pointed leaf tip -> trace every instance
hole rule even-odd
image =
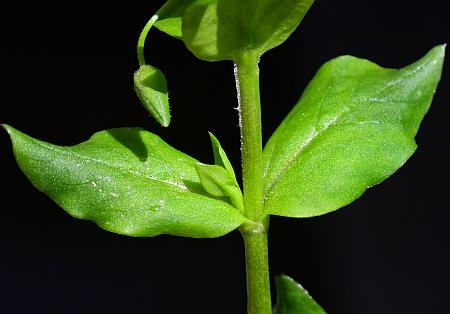
[[[323,308],[314,301],[307,291],[302,286],[287,275],[281,275],[276,278],[277,299],[277,303],[274,309],[274,314],[326,314]]]
[[[444,44],[438,45],[432,48],[424,58],[427,58],[428,55],[431,55],[435,58],[433,59],[438,59],[442,62],[444,58],[446,53],[446,48],[447,44],[445,42]]]
[[[0,127],[4,129],[8,134],[11,134],[11,129],[13,129],[12,127],[6,124],[0,123]]]
[[[442,55],[444,56],[446,52],[447,43],[443,43],[443,44],[438,45],[432,49],[434,49],[439,50]]]
[[[231,163],[228,158],[218,139],[215,137],[213,133],[209,132],[207,133],[209,133],[214,156],[215,164],[220,166],[226,169],[231,177],[233,178],[236,186],[240,186],[237,182],[234,170]]]

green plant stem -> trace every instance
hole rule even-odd
[[[270,288],[269,274],[268,257],[267,229],[263,227],[256,232],[243,233],[243,235],[245,246],[246,270],[247,276],[247,308],[249,314],[272,314]]]
[[[159,17],[155,13],[146,24],[140,34],[137,47],[137,53],[138,57],[139,65],[142,66],[146,64],[144,53],[145,41],[148,33],[152,26],[155,24]]]
[[[251,55],[244,55],[235,65],[235,69],[236,85],[238,94],[240,118],[243,180],[244,202],[245,214],[250,220],[258,222],[262,219],[263,203],[263,175],[262,152],[261,114],[260,103],[259,76],[258,59]]]
[[[245,247],[247,282],[247,306],[249,314],[272,314],[271,303],[268,258],[267,234],[268,230],[268,217],[263,223],[263,179],[262,146],[261,116],[260,101],[258,58],[251,55],[245,55],[235,63],[235,73],[239,104],[241,135],[244,200],[245,215],[254,222],[240,228],[241,233],[244,239]]]

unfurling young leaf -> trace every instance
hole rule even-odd
[[[166,79],[163,73],[158,69],[149,65],[141,65],[134,75],[134,84],[136,92],[141,102],[144,106],[151,114],[162,126],[167,127],[170,123],[170,112]]]
[[[276,306],[274,309],[274,314],[326,314],[322,307],[316,303],[305,289],[291,278],[285,275],[281,275],[276,278],[277,298]]]
[[[4,126],[11,136],[15,157],[20,167],[35,187],[47,195],[74,217],[93,221],[102,228],[112,232],[132,236],[155,236],[161,234],[167,234],[191,237],[217,237],[228,233],[247,221],[236,208],[223,201],[208,197],[201,184],[195,169],[196,160],[171,147],[157,136],[140,128],[124,128],[107,130],[96,133],[86,142],[70,147],[61,147],[34,139],[8,126]]]
[[[210,132],[209,133],[211,142],[213,149],[215,164],[220,166],[226,169],[233,180],[236,186],[239,186],[237,182],[234,170],[226,154],[217,138]]]
[[[203,187],[208,193],[214,196],[221,197],[229,197],[232,205],[239,209],[243,213],[244,209],[242,192],[236,182],[235,178],[231,177],[228,171],[224,168],[218,165],[210,165],[198,163],[195,166],[195,167]]]
[[[437,46],[420,60],[400,70],[386,69],[366,60],[348,56],[339,57],[322,66],[303,94],[300,100],[272,136],[264,148],[265,213],[293,217],[307,217],[321,215],[337,209],[348,204],[357,198],[369,187],[379,183],[388,177],[404,164],[413,153],[416,147],[414,137],[429,106],[441,75],[445,46]]]

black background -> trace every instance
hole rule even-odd
[[[194,58],[181,42],[153,30],[147,43],[147,59],[166,73],[171,93],[172,125],[166,130],[157,126],[138,102],[132,87],[132,73],[137,67],[135,46],[141,27],[164,1],[23,1],[2,1],[0,12],[1,51],[0,68],[0,122],[8,123],[35,137],[61,145],[71,145],[86,140],[94,131],[119,126],[142,126],[160,135],[173,146],[205,162],[211,162],[208,129],[220,139],[235,166],[239,165],[239,134],[232,66],[230,62],[207,63]],[[221,238],[196,240],[168,236],[135,239],[104,232],[92,223],[73,219],[30,185],[15,165],[6,133],[0,131],[0,313],[245,313],[245,273],[242,241],[237,231]],[[329,313],[355,314],[368,313],[449,313],[450,254],[448,160],[449,70],[447,66],[431,110],[423,123],[417,139],[419,150],[399,172],[379,186],[372,188],[360,199],[340,211],[312,219],[299,220],[276,217],[272,219],[270,239],[270,264],[272,276],[284,272],[302,283]],[[346,0],[318,0],[302,25],[286,43],[266,54],[260,61],[264,140],[268,138],[299,97],[305,86],[322,63],[342,53],[365,57],[386,67],[399,67],[413,62],[433,46],[450,40],[447,1],[388,0],[370,1]]]

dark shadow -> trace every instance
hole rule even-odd
[[[111,129],[106,131],[118,142],[129,149],[141,162],[146,162],[148,157],[148,153],[147,148],[144,143],[142,139],[141,132],[144,129],[138,128],[119,128],[115,129]]]
[[[248,39],[244,37],[247,31],[243,20],[241,19],[243,7],[249,3],[241,3],[241,0],[228,0],[226,1],[218,1],[217,8],[217,19],[218,23],[217,28],[217,49],[219,54],[231,58],[233,53],[230,48],[246,47],[249,44],[245,41]],[[240,37],[230,36],[230,34],[237,33],[236,28],[238,28],[241,35]]]
[[[203,195],[205,196],[209,196],[209,195],[204,189],[200,183],[184,179],[183,182],[190,192]]]
[[[158,69],[154,68],[154,71],[141,76],[142,80],[141,82],[143,86],[159,92],[162,93],[167,94],[168,92],[167,86],[166,79],[163,73]]]
[[[245,20],[241,19],[243,5],[241,0],[225,0],[223,1],[218,1],[216,10],[217,16],[216,47],[218,54],[223,58],[230,60],[236,52],[235,49],[244,49],[248,44],[248,40],[245,36],[246,32]],[[198,33],[202,21],[211,17],[204,15],[212,13],[207,12],[209,5],[214,5],[212,0],[211,3],[207,2],[196,8],[195,14],[189,21],[190,28],[194,30],[193,33]],[[234,33],[239,34],[242,36],[229,36]]]
[[[202,183],[194,182],[193,182],[189,180],[183,180],[184,185],[187,187],[190,192],[198,194],[219,200],[229,203],[229,201],[227,197],[217,197],[213,196],[207,192],[206,191],[201,184]]]

